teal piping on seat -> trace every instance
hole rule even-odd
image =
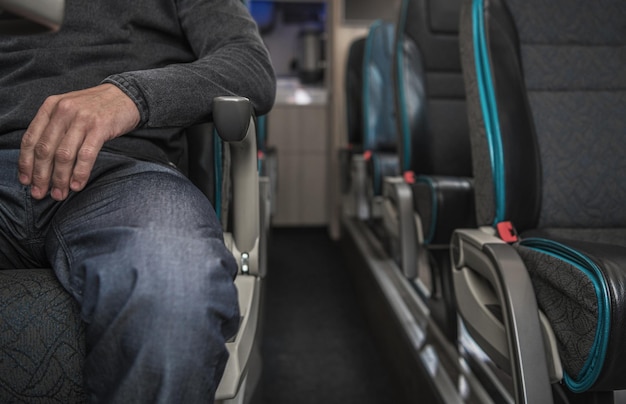
[[[382,20],[376,20],[371,24],[367,38],[366,38],[364,54],[362,66],[363,77],[362,88],[362,108],[363,130],[364,130],[363,137],[363,141],[364,151],[370,148],[372,144],[374,134],[371,134],[369,122],[369,103],[370,99],[369,92],[369,82],[370,80],[369,67],[372,51],[372,47],[373,37],[372,32],[379,27],[383,23]]]
[[[214,129],[213,133],[214,143],[214,162],[215,184],[215,210],[218,220],[221,221],[221,213],[222,208],[221,203],[222,179],[223,173],[222,160],[222,142],[218,135],[216,130]]]
[[[564,372],[564,382],[570,390],[576,393],[584,392],[593,386],[602,371],[609,343],[611,314],[610,309],[610,300],[608,286],[601,270],[593,261],[578,251],[549,239],[529,238],[521,241],[522,245],[568,263],[582,272],[591,280],[596,294],[598,306],[598,320],[593,343],[588,356],[579,374],[577,379]]]
[[[429,232],[427,236],[425,234],[424,243],[425,245],[429,245],[432,241],[434,237],[437,222],[438,212],[438,207],[437,200],[436,189],[432,180],[430,177],[421,176],[416,179],[416,182],[419,182],[427,184],[431,190],[431,220],[430,225]]]
[[[257,123],[256,127],[257,133],[257,146],[260,151],[265,151],[266,139],[266,127],[267,123],[266,121],[267,115],[262,115],[257,117]]]
[[[505,220],[505,190],[504,161],[502,141],[498,117],[498,113],[489,60],[485,31],[483,0],[473,0],[472,18],[474,53],[476,68],[478,89],[489,149],[495,197],[495,210],[494,225]]]
[[[406,98],[404,82],[404,54],[403,43],[407,17],[407,12],[409,0],[403,0],[401,7],[400,17],[396,40],[396,73],[398,80],[398,86],[397,88],[399,101],[398,105],[401,123],[401,131],[400,135],[403,149],[401,164],[401,171],[403,172],[410,169],[411,133],[406,110]]]

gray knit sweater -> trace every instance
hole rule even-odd
[[[66,0],[65,19],[60,32],[23,36],[0,36],[0,148],[18,148],[22,134],[47,96],[90,87],[105,82],[114,83],[134,100],[140,112],[141,122],[137,130],[110,142],[104,147],[131,155],[154,154],[155,144],[171,162],[177,163],[182,155],[181,128],[211,119],[212,100],[215,96],[237,94],[251,99],[258,114],[267,112],[273,104],[275,92],[275,79],[268,53],[260,38],[255,24],[244,5],[238,0]]]

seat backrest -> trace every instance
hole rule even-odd
[[[461,21],[461,46],[467,91],[475,176],[477,218],[479,224],[491,224],[506,220],[512,221],[519,231],[540,227],[582,228],[626,227],[626,68],[626,2],[619,0],[596,1],[576,0],[466,0]]]
[[[353,41],[350,46],[347,60],[345,78],[346,105],[347,119],[347,140],[349,145],[353,146],[362,146],[363,136],[362,105],[361,103],[363,91],[363,62],[366,38],[364,36]]]
[[[395,120],[395,107],[393,99],[392,68],[395,28],[393,24],[379,20],[372,24],[366,38],[363,62],[362,98],[363,138],[363,146],[365,150],[376,151],[395,151],[397,143]]]
[[[399,147],[403,171],[411,170],[417,174],[461,176],[468,177],[472,176],[468,128],[466,114],[465,96],[458,44],[458,25],[461,0],[403,0],[398,18],[394,64],[394,80],[396,91],[397,126],[400,136]]]
[[[188,154],[187,165],[183,170],[191,181],[203,192],[211,202],[225,231],[229,230],[231,197],[230,192],[230,167],[229,150],[215,132],[213,123],[206,123],[197,125],[187,129],[186,134]]]

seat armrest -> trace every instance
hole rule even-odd
[[[54,31],[59,29],[63,21],[65,8],[65,0],[0,0],[0,11],[3,9],[40,24]]]
[[[244,273],[258,274],[258,253],[260,232],[259,197],[259,183],[255,126],[252,108],[249,100],[243,97],[228,97],[215,97],[213,107],[213,116],[216,130],[221,139],[229,145],[232,159],[231,169],[233,200],[233,227],[232,234],[233,252],[239,252],[236,256],[239,260],[240,270]]]
[[[238,262],[240,274],[234,279],[238,292],[241,321],[236,337],[226,345],[230,356],[216,394],[216,401],[242,402],[248,393],[246,390],[248,377],[255,367],[254,349],[259,340],[262,278],[265,269],[262,263],[265,256],[265,246],[261,228],[261,205],[260,180],[258,172],[256,127],[252,107],[249,100],[244,97],[215,97],[213,104],[213,120],[216,132],[229,148],[231,161],[230,172],[232,191],[232,222],[231,233],[224,233],[224,242]],[[263,186],[264,196],[267,200],[267,186]]]
[[[527,269],[515,249],[498,238],[479,229],[461,229],[454,232],[451,245],[451,260],[454,266],[453,273],[454,285],[459,311],[469,332],[496,363],[504,369],[511,368],[516,403],[552,403],[552,393],[549,381],[549,372],[548,363],[538,308],[534,291]],[[489,307],[498,306],[501,310],[501,321]]]
[[[385,177],[383,186],[382,218],[387,234],[394,240],[398,250],[393,254],[398,261],[404,275],[409,279],[413,279],[418,276],[418,259],[425,259],[425,254],[418,250],[422,243],[421,233],[421,225],[416,220],[413,209],[413,195],[410,186],[406,184],[402,177]]]
[[[418,176],[413,184],[414,204],[414,209],[420,215],[424,232],[423,236],[425,245],[449,245],[453,231],[458,228],[475,228],[474,197],[472,179],[463,177],[441,176]]]

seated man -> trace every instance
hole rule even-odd
[[[268,112],[274,100],[275,80],[269,57],[252,19],[239,0],[67,0],[64,23],[57,33],[22,36],[0,36],[0,269],[13,268],[52,267],[63,286],[78,301],[86,327],[85,382],[91,401],[127,403],[151,402],[188,403],[212,401],[227,359],[225,341],[236,332],[239,319],[236,291],[233,281],[237,265],[222,241],[222,231],[210,203],[181,172],[185,166],[184,128],[211,119],[212,98],[222,95],[248,96],[258,114]]]

